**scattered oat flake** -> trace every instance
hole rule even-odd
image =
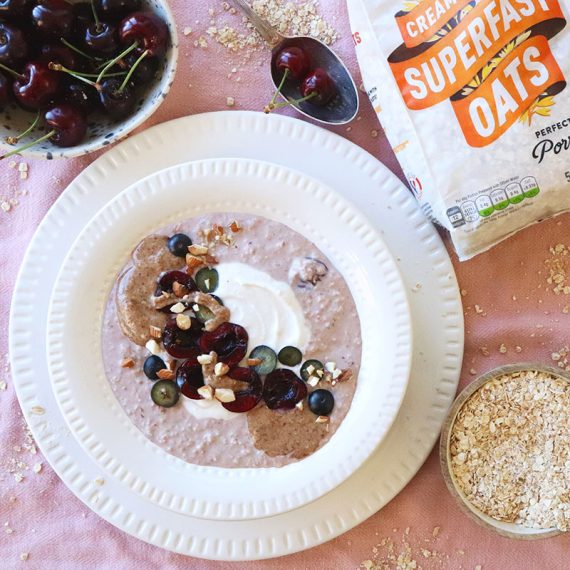
[[[103,477],[98,477],[94,479],[94,483],[97,485],[101,486],[104,485],[105,481]]]
[[[6,201],[2,201],[0,204],[0,208],[5,212],[9,212],[11,208],[11,205],[7,202]]]
[[[4,381],[0,381],[0,391],[5,391],[7,388],[7,383]]]
[[[36,415],[42,415],[45,413],[45,409],[41,406],[34,406],[30,409],[30,413]]]
[[[29,553],[27,552],[22,552],[20,555],[20,560],[23,561],[27,561],[29,557]]]
[[[183,33],[185,36],[189,36],[192,32],[193,31],[191,27],[187,26],[183,28]]]
[[[234,107],[235,105],[235,98],[233,97],[227,97],[226,100],[226,105],[229,107]]]
[[[36,473],[40,473],[42,470],[42,463],[38,463],[40,462],[36,463],[35,463],[33,467],[33,471]]]

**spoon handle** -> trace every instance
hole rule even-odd
[[[246,0],[232,0],[244,13],[252,23],[256,29],[267,43],[272,49],[281,42],[284,38],[277,30],[255,12]]]

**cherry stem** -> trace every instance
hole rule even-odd
[[[34,129],[38,122],[40,117],[40,112],[38,111],[35,118],[31,124],[29,125],[27,129],[20,134],[14,137],[7,137],[6,142],[11,145],[15,144],[22,138],[28,134]]]
[[[77,79],[95,88],[98,87],[97,83],[90,80],[77,73],[74,71],[69,69],[58,63],[50,62],[48,65],[49,69],[55,71],[64,72]]]
[[[275,105],[277,97],[281,91],[282,88],[285,82],[289,72],[289,68],[286,68],[280,83],[271,100],[269,104],[270,109],[271,108]]]
[[[95,1],[91,0],[90,5],[91,3],[91,8],[93,15],[95,23],[96,31],[99,32],[101,31],[101,25],[97,12],[95,8],[94,2]]]
[[[72,44],[64,38],[60,38],[60,41],[67,47],[73,51],[86,58],[92,61],[101,61],[101,58],[91,56],[78,48]]]
[[[291,105],[291,106],[295,106],[299,103],[309,100],[319,94],[315,91],[310,94],[302,98],[296,100],[292,99],[288,99],[287,101],[274,104],[274,105],[271,110],[282,108]]]
[[[122,92],[128,84],[129,81],[132,75],[142,60],[149,54],[149,50],[145,50],[134,63],[131,67],[118,90],[118,94]]]
[[[0,68],[10,74],[14,77],[18,79],[25,80],[25,76],[4,65],[0,63]]]
[[[54,129],[41,137],[33,141],[15,149],[1,156],[0,155],[0,160],[7,158],[16,154],[18,154],[27,149],[48,139],[58,132]]]
[[[96,79],[96,83],[100,83],[100,82],[105,75],[108,69],[112,67],[121,59],[127,55],[132,51],[138,46],[138,41],[135,41],[132,45],[107,63],[101,71]]]

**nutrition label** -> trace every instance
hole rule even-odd
[[[511,182],[502,188],[497,188],[479,195],[474,199],[467,199],[463,201],[459,205],[451,207],[446,211],[447,216],[453,227],[457,228],[470,223],[476,222],[482,218],[487,218],[491,216],[496,212],[504,210],[510,206],[518,204],[524,200],[533,198],[539,194],[540,190],[537,182],[535,178],[530,175],[521,179],[517,182]]]

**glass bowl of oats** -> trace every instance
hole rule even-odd
[[[555,368],[532,364],[515,364],[494,369],[470,384],[460,393],[449,412],[440,440],[440,460],[447,487],[465,512],[480,524],[510,538],[531,539],[551,537],[570,529],[570,377]]]

